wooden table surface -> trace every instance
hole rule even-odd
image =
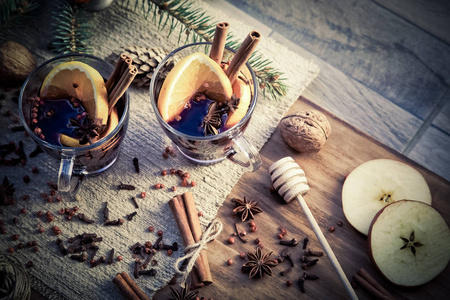
[[[311,189],[309,193],[304,197],[307,203],[350,281],[357,270],[363,267],[397,298],[420,299],[444,299],[450,291],[450,271],[448,266],[442,274],[424,286],[412,289],[403,289],[395,287],[382,278],[370,261],[366,237],[355,230],[346,220],[342,210],[341,193],[343,183],[347,175],[356,167],[366,161],[379,158],[387,158],[402,161],[416,168],[426,178],[432,194],[433,206],[441,213],[447,223],[450,223],[450,185],[448,181],[425,169],[401,154],[390,149],[312,103],[301,97],[291,108],[290,113],[302,109],[310,109],[322,111],[329,119],[332,129],[332,133],[324,148],[317,153],[302,154],[294,151],[283,142],[278,128],[261,151],[263,165],[257,172],[244,174],[225,201],[218,214],[218,218],[223,222],[224,228],[219,238],[208,245],[208,255],[214,281],[212,285],[199,289],[199,296],[207,298],[227,299],[348,299],[346,291],[326,255],[320,258],[319,263],[308,271],[321,277],[316,281],[307,281],[305,285],[306,293],[302,295],[297,282],[303,271],[300,266],[300,258],[303,254],[302,245],[290,249],[295,265],[294,269],[284,277],[278,274],[289,267],[288,263],[284,262],[273,269],[275,276],[261,279],[249,279],[247,274],[241,273],[241,266],[246,261],[238,257],[239,251],[252,252],[256,250],[255,238],[259,238],[264,245],[263,252],[274,251],[274,259],[285,246],[281,246],[277,237],[280,226],[288,231],[285,239],[296,238],[302,241],[305,236],[309,238],[308,246],[312,249],[323,251],[306,218],[297,201],[285,204],[280,196],[271,194],[269,190],[271,184],[268,169],[272,163],[286,156],[292,156],[305,172]],[[232,212],[234,205],[231,201],[232,197],[241,198],[245,196],[257,200],[264,212],[254,216],[258,231],[250,234],[248,222],[242,222]],[[235,221],[241,229],[248,231],[246,244],[237,239],[234,244],[227,243],[227,238],[233,235]],[[167,287],[157,292],[154,299],[167,299],[170,292]],[[355,288],[360,299],[370,299],[369,294],[361,288]],[[287,280],[293,281],[294,285],[290,287],[285,286]],[[227,266],[227,259],[233,259],[234,265]],[[337,229],[333,232],[329,232],[330,225]],[[337,221],[343,221],[342,227],[337,225]]]

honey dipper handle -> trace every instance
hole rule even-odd
[[[347,278],[334,253],[322,232],[319,226],[306,203],[302,196],[298,194],[297,199],[309,222],[320,243],[321,243],[327,255],[331,261],[333,266],[334,267],[351,298],[355,300],[358,298],[353,288]]]

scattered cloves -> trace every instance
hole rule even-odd
[[[104,256],[102,256],[97,260],[91,260],[90,265],[91,268],[93,268],[104,262],[106,261],[104,260],[106,260]]]
[[[312,274],[311,274],[304,272],[303,274],[303,278],[307,280],[315,280],[319,279],[319,276]]]
[[[115,250],[116,249],[112,248],[109,253],[107,261],[107,264],[112,264],[114,261],[115,254]]]
[[[132,213],[127,215],[128,216],[126,216],[129,221],[132,221],[133,217],[137,215],[137,212],[136,211]]]
[[[134,268],[134,275],[135,279],[138,279],[140,275],[139,272],[141,268],[141,263],[140,259],[136,259],[135,261]]]
[[[158,272],[154,269],[152,268],[148,270],[141,270],[137,273],[140,275],[151,276],[155,276],[157,273]]]
[[[136,209],[140,208],[139,207],[138,203],[137,202],[135,197],[131,197],[131,200]]]
[[[124,221],[123,219],[116,219],[118,220],[108,221],[103,224],[106,226],[118,226],[123,225]]]
[[[109,220],[109,213],[108,202],[105,202],[105,205],[103,209],[103,214],[104,222],[108,222]]]
[[[280,272],[280,276],[284,276],[291,271],[292,271],[293,267],[290,267],[285,270]]]
[[[179,243],[175,242],[171,245],[165,245],[165,243],[162,247],[162,250],[168,250],[177,251],[178,249],[178,244]]]
[[[90,224],[95,223],[95,221],[91,219],[90,219],[82,213],[79,213],[78,216],[79,220],[83,221],[85,223]]]
[[[118,185],[118,189],[121,190],[135,190],[135,186],[127,184],[120,183],[122,184]]]
[[[298,240],[294,238],[289,241],[281,241],[279,242],[282,246],[283,245],[294,247],[298,245]]]
[[[319,259],[315,259],[311,260],[302,264],[302,269],[306,270],[307,269],[312,266],[313,266],[317,263]]]
[[[314,256],[318,257],[323,256],[323,252],[321,251],[313,251],[309,248],[304,251],[304,255],[309,256]]]
[[[306,237],[303,239],[303,249],[306,249],[309,239],[310,238]]]
[[[140,173],[139,160],[136,156],[134,159],[133,157],[133,163],[136,173]]]
[[[302,276],[298,281],[300,289],[301,292],[304,293],[305,293],[305,291],[304,282],[305,280]]]

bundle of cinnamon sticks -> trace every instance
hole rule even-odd
[[[239,74],[241,69],[246,63],[255,49],[260,40],[261,36],[259,32],[255,31],[251,31],[245,39],[233,57],[228,67],[225,72],[229,79],[232,85],[237,78]],[[225,22],[217,24],[213,41],[210,52],[210,58],[220,65],[222,63],[223,53],[225,47],[227,35],[229,28],[229,24]]]
[[[198,214],[193,196],[191,192],[187,192],[176,196],[169,201],[169,205],[174,215],[185,246],[189,246],[199,242],[202,236],[202,232],[199,219]],[[212,279],[207,254],[205,250],[202,250],[199,255],[191,272],[191,287],[198,288],[204,285],[212,284]]]
[[[120,56],[111,75],[106,83],[106,87],[108,94],[109,113],[111,110],[126,91],[134,79],[137,73],[137,68],[132,63],[132,59],[127,55],[123,53]]]
[[[364,289],[373,297],[376,299],[385,300],[391,300],[396,299],[380,284],[363,268],[361,268],[353,277],[354,281]]]
[[[122,272],[120,273],[119,273],[114,277],[113,282],[118,288],[121,294],[128,300],[151,300],[146,295],[133,280],[126,272]]]

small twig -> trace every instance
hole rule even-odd
[[[247,243],[247,240],[242,237],[239,233],[238,226],[236,222],[235,221],[234,225],[236,233],[238,237],[242,242]]]

